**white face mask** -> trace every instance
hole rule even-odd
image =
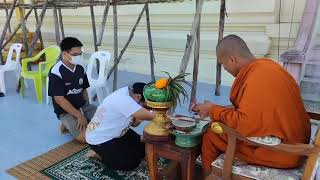
[[[75,65],[77,64],[81,64],[82,56],[83,55],[80,55],[76,56],[72,56],[72,60],[69,62]]]

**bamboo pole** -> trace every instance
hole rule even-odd
[[[117,0],[119,1],[113,2],[112,1],[111,5],[135,5],[139,4],[152,3],[166,3],[169,1],[167,0],[133,0],[135,1],[131,0],[126,1],[120,0],[122,1]]]
[[[100,31],[99,30],[99,35],[97,43],[98,46],[101,46],[103,37],[106,24],[108,14],[110,6],[110,0],[108,0],[106,6],[104,10],[103,17],[101,24]]]
[[[59,24],[61,32],[61,36],[63,40],[65,37],[64,27],[63,22],[62,11],[60,7],[58,10]]]
[[[39,30],[39,35],[38,36],[40,41],[41,47],[42,48],[44,48],[44,44],[42,36],[41,30]],[[39,18],[38,13],[36,8],[35,7],[34,12],[37,25],[38,23],[39,25]],[[34,46],[33,45],[31,49],[33,50]],[[44,9],[42,6],[42,11]],[[40,13],[40,17],[41,19],[41,15]]]
[[[90,6],[91,19],[92,25],[93,37],[94,43],[94,47],[95,51],[98,51],[97,42],[97,37],[96,26],[95,19],[94,10],[93,6]]]
[[[31,45],[28,53],[28,57],[30,57],[32,54],[32,52],[36,43],[39,37],[42,44],[43,44],[41,33],[41,31],[40,31],[43,21],[47,8],[47,6],[48,2],[46,1],[43,5],[42,10],[40,16],[40,21],[38,18],[37,13],[34,14],[36,14],[37,24],[35,34],[31,43]],[[34,10],[36,13],[36,9]]]
[[[30,51],[29,50],[29,48],[27,36],[27,32],[26,23],[25,25],[26,19],[24,17],[23,13],[23,9],[24,8],[20,7],[18,8],[20,12],[19,11],[21,22],[21,28],[23,36],[23,40],[26,52]]]
[[[145,5],[146,16],[147,28],[148,37],[149,53],[150,57],[151,73],[151,80],[154,81],[155,81],[155,76],[154,67],[155,59],[153,50],[152,39],[150,23],[149,11],[149,7],[147,2]]]
[[[90,6],[91,21],[92,23],[93,38],[94,42],[93,41],[95,51],[98,51],[97,40],[96,24],[95,19],[94,10],[93,6]],[[99,60],[96,59],[96,69],[99,74],[99,70],[100,66]]]
[[[200,28],[201,16],[199,16],[199,21],[196,32],[195,41],[194,57],[193,72],[193,78],[192,85],[191,96],[189,108],[190,107],[195,103],[196,103],[196,93],[197,89],[198,73],[199,66],[200,44]],[[198,1],[200,0],[196,0],[196,8],[198,5]]]
[[[56,44],[59,45],[61,40],[60,39],[59,24],[58,22],[57,9],[55,5],[53,5],[52,8],[54,20],[55,32],[56,40]]]
[[[218,42],[220,42],[223,38],[224,27],[225,17],[226,11],[225,0],[221,0],[220,12],[219,29],[219,33]],[[215,94],[216,96],[220,96],[221,80],[221,64],[217,62],[219,61],[217,59],[216,70],[216,83]]]
[[[24,10],[22,7],[17,8],[19,9],[19,13],[21,21],[21,28],[23,36],[23,40],[25,48],[26,54],[28,55],[27,53],[29,52],[29,48],[27,36],[27,32],[26,23],[25,23],[27,19],[26,20],[23,14]],[[21,85],[21,81],[19,80],[16,91],[19,92]],[[28,70],[31,70],[31,66],[28,65]],[[30,13],[31,13],[34,8],[32,8],[31,10],[30,8]]]
[[[118,67],[117,69],[118,53],[118,30],[117,13],[117,6],[115,5],[113,5],[113,17],[114,33],[114,68],[113,85],[113,90],[114,92],[117,88],[117,75]]]
[[[116,68],[120,61],[124,53],[131,41],[134,35],[134,33],[136,29],[136,28],[139,23],[144,11],[145,11],[146,6],[144,6],[144,7],[140,13],[136,22],[132,30],[131,31],[130,35],[126,43],[121,51],[119,56],[118,56],[117,60],[114,64],[113,66],[109,71],[107,77],[107,79],[109,79],[112,73]]]
[[[186,71],[190,57],[191,53],[192,47],[193,46],[196,33],[197,28],[200,20],[199,16],[201,16],[202,8],[204,0],[199,0],[198,3],[198,7],[197,5],[196,12],[194,18],[190,35],[191,36],[190,41],[190,42],[187,41],[186,47],[182,61],[180,67],[179,73],[184,73]]]
[[[11,3],[10,11],[7,17],[6,16],[6,21],[1,35],[0,42],[0,56],[1,64],[5,63],[4,62],[2,55],[2,47],[3,47],[2,45],[5,38],[6,33],[9,26],[10,22],[17,0],[13,0],[12,5]]]
[[[1,45],[0,47],[2,50],[13,38],[16,34],[20,28],[22,24],[20,21],[19,23],[15,28],[7,39],[3,44],[1,48]],[[27,19],[31,13],[33,9],[30,9],[25,16],[24,19],[27,20]]]
[[[9,14],[7,7],[5,7],[6,18],[8,18]],[[11,33],[11,26],[9,21],[8,28],[8,32]],[[4,0],[4,4],[7,4],[6,1],[7,0]]]

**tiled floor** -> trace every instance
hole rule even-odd
[[[41,154],[66,142],[71,140],[71,137],[67,135],[61,135],[59,132],[59,122],[56,118],[51,105],[41,104],[37,104],[33,89],[33,83],[28,80],[29,87],[26,91],[26,97],[24,98],[15,92],[15,88],[16,82],[9,78],[14,74],[6,73],[7,95],[4,97],[0,98],[0,123],[1,121],[0,132],[1,143],[0,148],[0,180],[15,179],[5,173],[5,170],[16,165]],[[198,101],[211,100],[219,104],[229,104],[228,97],[230,89],[229,87],[222,87],[222,96],[218,97],[214,97],[214,86],[212,85],[200,83],[198,87]],[[145,82],[149,81],[149,76],[126,72],[120,72],[118,80],[119,82],[119,87],[132,84],[133,82],[140,81]],[[177,113],[184,114],[188,114],[187,107],[187,103],[177,109]],[[143,126],[139,126],[136,130],[141,133],[143,129]]]

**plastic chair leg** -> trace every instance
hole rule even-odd
[[[97,96],[99,104],[101,104],[105,96],[104,89],[103,87],[98,87],[97,89],[96,87]]]
[[[44,87],[44,89],[47,89],[47,81],[46,77],[42,77],[42,83]]]
[[[25,94],[24,95],[25,87],[25,82],[23,77],[20,77],[21,87],[21,94],[23,98]]]
[[[87,90],[87,91],[89,102],[91,105],[93,103],[93,99],[92,92],[93,90],[90,86]]]
[[[50,78],[46,77],[46,84],[45,82],[46,88],[45,87],[46,93],[46,104],[48,105],[49,104],[49,100],[48,89],[49,83],[49,79]]]
[[[107,93],[106,96],[108,96],[110,94],[110,90],[109,90],[108,86],[105,86],[105,92]]]
[[[4,77],[4,72],[2,71],[0,71],[0,92],[4,93],[5,95],[6,93],[6,91]]]
[[[38,103],[42,103],[42,85],[41,78],[36,78],[38,79],[34,79],[35,87],[36,95]]]
[[[15,72],[18,83],[19,82],[21,75],[21,68],[17,68],[16,70],[15,68]],[[25,88],[28,88],[28,85],[26,81],[24,81],[24,84]]]

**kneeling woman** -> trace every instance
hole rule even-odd
[[[129,127],[143,120],[150,120],[154,118],[155,114],[146,109],[142,105],[144,104],[143,89],[146,84],[144,83],[136,83],[131,87],[124,87],[107,96],[98,108],[90,123],[88,124],[86,132],[86,140],[93,151],[99,155],[106,166],[116,170],[132,170],[138,166],[145,155],[145,147],[143,142],[140,141],[140,136]]]

